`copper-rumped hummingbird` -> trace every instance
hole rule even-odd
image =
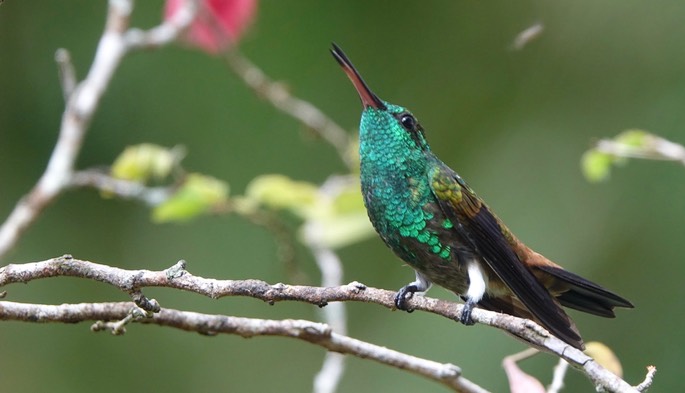
[[[456,293],[466,302],[459,321],[466,325],[472,325],[471,311],[475,306],[536,321],[560,339],[579,350],[584,348],[582,339],[575,325],[560,305],[603,317],[614,317],[613,307],[634,307],[629,301],[588,280],[566,270],[529,248],[519,240],[475,193],[461,177],[433,154],[425,138],[423,128],[412,113],[405,108],[383,101],[371,91],[342,50],[333,43],[332,54],[349,78],[360,96],[363,107],[360,126],[361,190],[370,221],[388,247],[415,270],[415,280],[399,290],[395,298],[396,308],[408,311],[407,300],[417,292],[426,292],[435,283]]]

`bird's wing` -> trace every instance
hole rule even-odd
[[[537,320],[554,335],[573,346],[582,350],[582,340],[573,323],[547,290],[521,261],[512,248],[517,241],[504,225],[476,195],[464,181],[448,166],[436,159],[436,163],[428,173],[431,189],[445,215],[451,220],[456,231],[467,241],[477,254],[481,255],[487,264],[510,289]]]

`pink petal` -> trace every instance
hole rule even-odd
[[[515,361],[506,358],[503,362],[503,366],[507,375],[511,393],[545,393],[546,391],[543,385],[535,378],[522,371],[517,365]]]
[[[188,43],[210,53],[216,53],[237,43],[244,32],[255,17],[257,6],[257,0],[202,0],[199,4],[199,8],[195,19],[183,38]],[[166,0],[164,19],[170,19],[182,4],[184,0]]]

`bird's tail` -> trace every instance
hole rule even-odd
[[[535,268],[549,274],[559,281],[567,290],[555,295],[558,301],[564,306],[599,316],[611,318],[615,317],[613,309],[617,307],[634,308],[633,304],[626,299],[598,285],[575,274],[558,267],[552,266],[536,266]]]

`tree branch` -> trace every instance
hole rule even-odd
[[[67,83],[63,83],[64,94],[68,99],[62,119],[59,136],[44,173],[31,191],[21,199],[0,229],[0,256],[4,255],[17,241],[19,237],[47,205],[53,201],[63,190],[70,178],[88,126],[110,79],[126,50],[120,38],[121,30],[127,26],[129,8],[116,1],[111,1],[108,13],[107,24],[105,31],[99,42],[94,60],[87,78],[74,88]],[[61,70],[73,68],[64,64],[68,59],[58,55]]]
[[[197,13],[199,0],[185,0],[178,10],[174,13],[172,17],[161,24],[148,30],[144,30],[133,28],[128,30],[125,35],[125,40],[127,45],[130,50],[137,49],[152,49],[167,45],[175,41],[181,33],[187,29],[194,19]]]
[[[183,12],[177,12],[175,17],[159,26],[148,31],[128,30],[130,16],[133,9],[133,0],[110,0],[105,29],[98,44],[93,62],[86,78],[75,85],[75,73],[66,50],[61,49],[56,52],[56,60],[60,71],[63,94],[67,100],[61,123],[59,135],[45,171],[31,191],[20,200],[0,228],[0,257],[4,256],[16,243],[21,235],[47,206],[70,185],[76,161],[88,128],[102,97],[122,59],[130,50],[166,44],[172,41],[192,21],[195,11],[195,0],[185,0]]]
[[[645,379],[640,384],[636,386],[636,389],[641,392],[646,392],[651,386],[653,382],[653,380],[657,370],[655,366],[649,365],[651,366],[647,366],[647,373]]]
[[[292,95],[282,84],[273,81],[256,65],[236,50],[226,52],[225,58],[229,66],[234,73],[243,79],[246,85],[252,89],[259,97],[263,97],[276,108],[291,116],[309,128],[335,148],[339,156],[350,169],[355,166],[354,161],[350,156],[350,138],[347,132],[313,104]]]
[[[109,193],[124,199],[131,199],[141,201],[149,206],[155,206],[167,200],[173,193],[173,187],[149,187],[140,182],[115,178],[108,174],[95,169],[75,171],[70,180],[69,186],[74,188],[79,187],[90,187],[105,193]]]
[[[12,302],[0,302],[0,320],[8,320],[38,322],[55,322],[74,323],[88,321],[97,321],[91,329],[98,331],[108,329],[115,334],[121,334],[120,324],[100,322],[116,320],[154,324],[208,335],[225,334],[232,334],[247,338],[259,336],[280,336],[294,338],[309,342],[335,352],[371,359],[377,362],[414,373],[440,383],[458,392],[473,393],[487,393],[487,391],[462,376],[460,368],[452,364],[435,362],[402,353],[336,333],[328,325],[304,320],[269,320],[205,314],[169,309],[164,309],[147,317],[142,313],[131,313],[137,308],[131,302],[48,305],[27,304]]]
[[[75,69],[71,60],[71,56],[68,50],[61,48],[55,52],[55,60],[58,66],[58,72],[65,103],[68,103],[71,95],[76,88],[77,80]]]
[[[675,161],[685,166],[685,146],[670,141],[653,134],[645,134],[641,146],[633,146],[620,141],[609,139],[602,139],[596,143],[595,149],[600,152],[619,157],[645,159],[658,160]]]
[[[84,278],[112,285],[129,294],[139,306],[149,311],[154,311],[155,302],[148,302],[139,290],[148,287],[168,287],[198,293],[214,299],[229,296],[243,296],[257,298],[272,304],[278,301],[300,301],[322,306],[338,301],[354,301],[378,304],[394,310],[394,292],[380,289],[371,288],[357,282],[335,287],[292,286],[279,283],[274,285],[258,280],[217,280],[194,276],[185,270],[185,262],[181,261],[165,271],[127,270],[75,259],[68,255],[44,261],[22,264],[13,264],[0,268],[0,287],[13,283],[23,283],[48,277],[67,276]],[[604,368],[587,355],[563,342],[532,321],[476,308],[473,312],[473,321],[503,330],[534,347],[556,355],[580,370],[596,385],[608,392],[639,392],[627,383]],[[421,296],[417,296],[409,300],[409,306],[413,309],[430,312],[455,321],[459,319],[463,306],[455,303]]]

